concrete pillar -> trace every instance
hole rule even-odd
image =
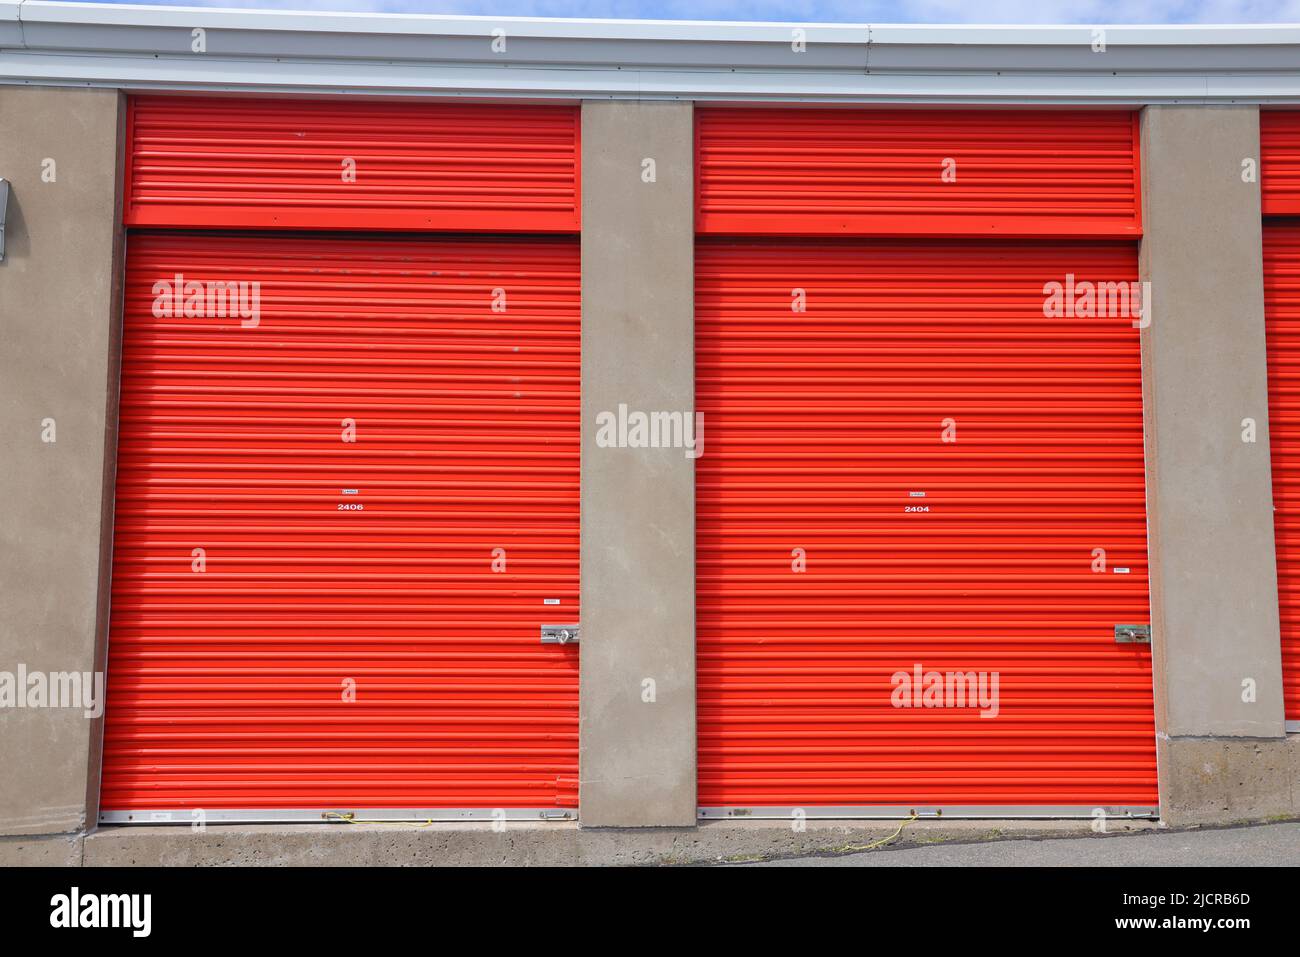
[[[691,826],[696,820],[694,462],[685,448],[613,447],[599,432],[625,408],[627,413],[674,412],[693,423],[694,386],[693,115],[690,102],[597,102],[585,102],[582,111],[582,442],[580,819],[584,826]]]
[[[107,424],[115,424],[120,288],[119,170],[121,99],[116,91],[0,87],[0,175],[12,182],[0,276],[0,489],[6,512],[0,524],[0,672],[103,672],[114,445]],[[72,832],[92,823],[97,802],[100,720],[85,718],[83,708],[0,708],[0,835]]]
[[[1293,812],[1297,754],[1284,737],[1279,621],[1273,523],[1263,299],[1260,193],[1258,183],[1243,180],[1243,160],[1259,160],[1259,113],[1257,107],[1155,106],[1145,109],[1142,122],[1143,236],[1140,273],[1152,284],[1152,320],[1142,337],[1156,718],[1162,816],[1171,823],[1238,819]],[[1243,441],[1246,418],[1255,422],[1255,442]]]

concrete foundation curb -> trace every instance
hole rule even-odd
[[[551,866],[713,864],[851,852],[882,841],[893,848],[937,843],[1095,836],[1089,821],[916,821],[899,830],[900,821],[852,823],[810,822],[798,833],[785,821],[710,822],[694,828],[583,829],[573,824],[512,824],[498,833],[487,823],[419,825],[338,824],[334,825],[214,825],[199,833],[186,827],[104,827],[87,836],[0,839],[0,865],[171,866],[255,865],[260,866]],[[1160,826],[1151,821],[1114,821],[1108,826],[1110,835],[1154,831]]]
[[[82,866],[85,836],[81,834],[46,835],[0,836],[0,867],[25,866],[29,867]]]

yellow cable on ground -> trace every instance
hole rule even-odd
[[[902,822],[894,833],[886,838],[867,845],[849,845],[840,849],[843,851],[868,851],[884,845],[897,838],[905,827],[911,823],[917,820],[919,816],[914,812],[910,817]]]

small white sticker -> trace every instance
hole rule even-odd
[[[561,603],[560,599],[548,598],[544,600],[544,605],[558,605]]]
[[[1130,574],[1130,569],[1126,567],[1115,567],[1112,571],[1116,574]]]
[[[910,491],[908,496],[915,498],[925,497],[927,494],[923,491]]]
[[[341,494],[353,495],[358,494],[358,489],[342,489]]]

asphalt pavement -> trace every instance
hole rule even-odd
[[[734,866],[899,867],[954,866],[990,867],[1009,866],[1093,866],[1130,867],[1153,866],[1300,866],[1300,822],[1277,823],[1225,828],[1209,828],[1074,838],[1014,839],[969,843],[945,843],[928,846],[883,847],[866,852],[782,859]]]

